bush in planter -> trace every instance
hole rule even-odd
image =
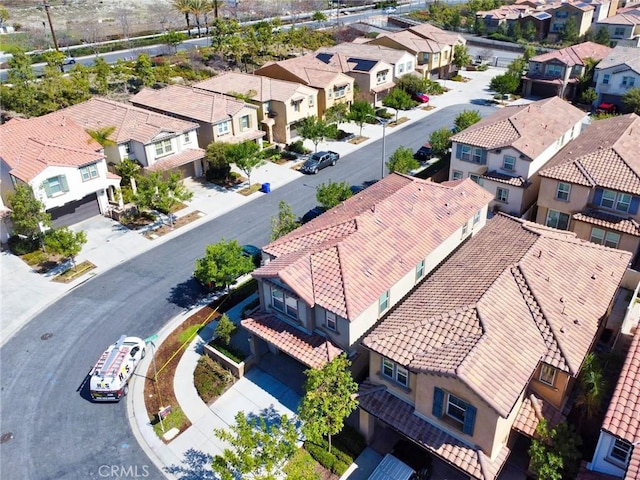
[[[216,335],[224,344],[229,345],[232,336],[237,329],[237,327],[229,318],[225,312],[220,318],[216,327],[215,332]]]
[[[286,150],[299,154],[305,154],[310,153],[308,149],[304,147],[304,144],[302,140],[297,140],[297,141],[290,143],[292,144],[287,145]]]

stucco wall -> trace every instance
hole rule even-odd
[[[619,478],[623,478],[625,474],[626,466],[621,466],[621,464],[614,459],[611,459],[609,455],[615,441],[615,437],[608,433],[603,431],[601,431],[597,446],[591,463],[588,468],[598,472],[614,476]]]
[[[570,383],[570,376],[566,373],[559,370],[556,370],[553,386],[550,386],[540,381],[540,374],[541,366],[539,365],[530,383],[531,390],[544,398],[557,408],[559,409],[563,407],[563,403]]]

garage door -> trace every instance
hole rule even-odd
[[[53,223],[55,228],[73,225],[87,219],[100,214],[99,203],[98,205],[97,194],[93,194],[89,195],[78,201],[71,202],[60,207],[49,210]]]
[[[190,163],[177,167],[173,170],[179,173],[181,173],[180,174],[182,178],[191,178],[196,176],[195,173],[195,164],[194,162],[190,162]]]
[[[536,97],[547,98],[555,96],[558,94],[558,85],[554,84],[550,84],[538,82],[534,82],[532,86],[531,92],[531,96]]]

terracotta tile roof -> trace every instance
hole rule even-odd
[[[131,103],[138,106],[171,113],[200,122],[215,124],[231,118],[243,109],[247,104],[232,97],[186,86],[178,85],[172,85],[158,90],[145,88],[130,99]]]
[[[640,12],[630,11],[631,12],[622,13],[609,17],[598,20],[597,24],[620,25],[631,25],[633,26],[640,25]]]
[[[49,166],[79,167],[103,160],[102,146],[90,137],[86,131],[61,112],[55,112],[39,117],[35,117],[27,120],[19,119],[13,119],[0,126],[0,157],[6,162],[10,169],[10,174],[25,182],[30,181]]]
[[[541,419],[546,419],[550,429],[566,420],[566,417],[549,403],[530,392],[525,398],[511,428],[533,439],[536,434],[536,429]]]
[[[435,249],[492,199],[492,195],[469,179],[449,186],[400,175],[392,174],[298,229],[264,247],[265,252],[277,258],[254,272],[254,276],[262,278],[277,277],[311,306],[318,305],[352,321],[368,308],[387,290]]]
[[[510,453],[509,447],[504,446],[493,460],[485,455],[479,448],[466,444],[418,416],[414,412],[414,407],[388,392],[383,388],[373,385],[368,380],[361,384],[358,397],[359,407],[379,419],[452,465],[456,467],[474,479],[491,480],[496,478]]]
[[[630,47],[616,46],[607,57],[600,61],[596,67],[596,70],[601,70],[613,67],[620,67],[624,72],[624,69],[628,69],[640,74],[640,58],[637,52],[638,48]],[[610,17],[606,20],[612,19],[616,17]]]
[[[241,325],[253,334],[270,343],[310,368],[320,368],[344,352],[325,337],[317,334],[308,334],[270,314],[259,314],[241,321]]]
[[[612,50],[611,48],[594,42],[584,42],[579,44],[570,46],[559,50],[554,50],[531,58],[529,62],[547,62],[551,60],[556,60],[570,67],[577,65],[585,65],[584,60],[590,58],[599,61],[606,57]]]
[[[631,254],[576,239],[573,233],[554,230],[500,214],[489,221],[485,227],[452,255],[379,323],[363,340],[364,346],[416,372],[455,375],[500,415],[507,417],[541,360],[576,376],[585,357],[590,350],[601,319],[606,312],[630,259]],[[444,361],[439,366],[434,359],[441,355]]]
[[[602,425],[602,429],[630,443],[640,441],[640,334],[636,333],[629,349],[606,414]],[[639,447],[633,450],[640,450]]]
[[[640,159],[637,154],[640,149],[640,117],[633,113],[593,122],[576,138],[570,142],[548,162],[539,172],[540,176],[590,187],[600,187],[640,195]]]
[[[164,157],[158,160],[153,164],[145,169],[147,170],[152,171],[166,171],[195,161],[203,158],[205,154],[205,150],[198,148],[188,149],[181,152]]]
[[[577,476],[575,480],[610,480],[619,479],[619,476],[614,476],[589,470],[587,468],[587,462],[583,461],[581,464],[580,469]]]
[[[381,38],[387,37],[405,48],[409,52],[415,54],[422,52],[435,53],[442,52],[443,46],[434,40],[424,38],[408,30],[403,30],[398,32],[388,33],[382,33],[372,40],[368,42],[374,43],[379,42]]]
[[[440,29],[429,23],[423,23],[411,27],[407,30],[423,38],[435,41],[441,45],[451,46],[452,47],[459,44],[466,45],[466,39],[458,34]]]
[[[633,450],[632,454],[630,458],[628,467],[625,475],[624,480],[640,480],[640,447],[636,446]]]
[[[512,176],[501,172],[495,171],[488,171],[481,176],[482,178],[518,187],[526,187],[529,183],[526,179],[521,176]]]
[[[251,91],[257,92],[250,99],[262,102],[273,100],[276,101],[285,102],[292,98],[296,94],[307,96],[316,94],[317,91],[299,83],[269,78],[265,76],[248,74],[233,72],[228,72],[194,84],[193,87],[205,90],[224,94],[237,93],[246,94]]]
[[[510,146],[531,159],[535,159],[587,115],[587,114],[556,96],[526,105],[506,107],[451,137],[452,141],[488,149],[502,148]]]
[[[592,209],[587,209],[587,210],[571,215],[574,220],[583,222],[603,227],[607,229],[613,230],[635,236],[640,236],[640,225],[633,217],[623,217],[613,214]]]
[[[109,138],[119,144],[133,140],[145,145],[151,143],[160,137],[173,136],[198,128],[198,124],[189,122],[153,112],[127,104],[113,101],[98,97],[94,97],[88,100],[60,111],[73,119],[79,125],[85,129],[94,130],[111,126],[116,127]]]
[[[324,52],[341,54],[347,57],[358,57],[364,59],[370,59],[385,62],[392,65],[399,63],[406,54],[405,52],[395,49],[379,45],[375,45],[368,43],[361,44],[357,43],[345,42],[329,47],[323,47],[315,53]]]
[[[297,77],[301,83],[317,88],[325,88],[338,82],[353,83],[353,79],[342,72],[342,67],[332,63],[328,64],[318,59],[315,53],[311,53],[306,55],[276,62],[269,62],[254,72],[259,75],[265,75],[269,66],[276,65],[281,69]]]

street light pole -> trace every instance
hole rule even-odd
[[[378,117],[376,117],[379,123],[382,124],[383,129],[382,144],[382,155],[381,164],[382,162],[381,171],[381,179],[384,178],[385,170],[386,148],[386,128],[388,121],[387,119],[383,119]]]

